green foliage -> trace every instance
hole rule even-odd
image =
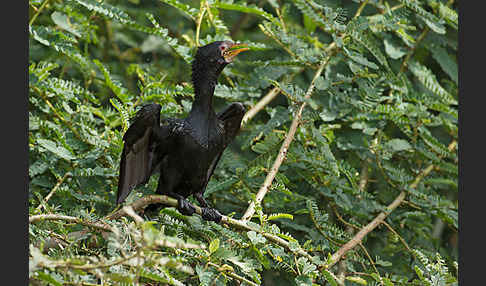
[[[434,0],[365,1],[315,0],[254,1],[112,0],[30,0],[29,5],[29,216],[55,214],[79,218],[87,224],[101,223],[113,230],[108,232],[61,220],[45,220],[29,223],[29,277],[32,284],[49,285],[273,285],[409,285],[457,285],[458,181],[457,143],[458,133],[458,10],[456,1]],[[114,210],[122,137],[140,106],[153,101],[162,104],[162,117],[183,117],[189,111],[193,97],[190,63],[197,46],[225,38],[248,44],[251,48],[224,69],[216,87],[214,103],[217,112],[231,102],[242,102],[249,110],[274,87],[280,88],[278,96],[244,124],[235,142],[224,153],[204,194],[210,204],[233,219],[240,219],[271,169],[302,103],[307,104],[283,163],[261,204],[257,204],[254,216],[243,228],[203,221],[199,215],[187,217],[168,207],[155,214],[109,220],[105,217]],[[381,212],[386,214],[385,224],[373,230],[331,268],[330,257]],[[157,181],[157,175],[127,198],[127,205],[154,191]],[[403,191],[407,195],[398,208],[389,211],[387,207]],[[315,87],[306,98],[312,79],[322,64],[323,72],[314,80]]]

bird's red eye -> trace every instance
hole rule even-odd
[[[221,51],[223,51],[227,48],[225,46],[221,46],[219,47]]]

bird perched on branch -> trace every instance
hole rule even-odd
[[[217,79],[226,65],[232,62],[236,55],[249,49],[246,45],[233,43],[229,41],[218,41],[199,48],[192,63],[192,80],[195,94],[195,98],[189,115],[184,119],[169,118],[160,120],[161,105],[157,104],[144,105],[137,113],[132,124],[123,136],[124,146],[121,158],[117,197],[117,204],[122,204],[133,188],[147,183],[152,174],[160,170],[160,175],[156,193],[170,196],[178,199],[178,211],[185,215],[192,215],[195,211],[194,206],[185,199],[192,194],[202,207],[202,219],[219,222],[222,216],[218,211],[208,205],[203,196],[208,182],[224,150],[235,137],[239,129],[245,110],[244,106],[240,103],[233,103],[218,113],[213,110],[212,100]]]

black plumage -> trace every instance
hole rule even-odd
[[[192,194],[199,203],[202,208],[204,219],[219,222],[222,216],[217,210],[210,208],[203,197],[208,182],[224,150],[235,137],[239,129],[245,110],[244,106],[240,103],[233,103],[217,114],[214,110],[212,104],[212,99],[217,79],[224,68],[239,53],[249,49],[242,45],[226,41],[218,41],[199,48],[192,64],[192,80],[194,88],[195,96],[191,111],[187,117],[182,119],[170,118],[160,120],[161,105],[157,104],[146,105],[138,111],[131,125],[123,136],[124,146],[121,158],[117,197],[117,204],[122,203],[134,187],[147,183],[151,175],[159,171],[160,175],[156,193],[171,196],[178,200],[178,210],[185,215],[192,215],[195,211],[194,206],[185,199]]]

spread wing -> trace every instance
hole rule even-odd
[[[160,146],[164,144],[164,139],[168,138],[168,129],[160,126],[160,116],[161,106],[158,104],[150,104],[142,107],[137,113],[133,122],[123,136],[124,146],[121,156],[117,196],[117,204],[122,203],[129,194],[132,189],[147,182],[160,161],[161,154],[156,153]]]
[[[224,134],[223,132],[224,140],[224,146],[218,154],[213,160],[209,168],[207,174],[207,178],[203,190],[204,191],[224,151],[229,144],[233,141],[237,134],[240,129],[242,119],[245,113],[245,109],[241,103],[233,103],[217,114],[218,119],[223,122]]]

